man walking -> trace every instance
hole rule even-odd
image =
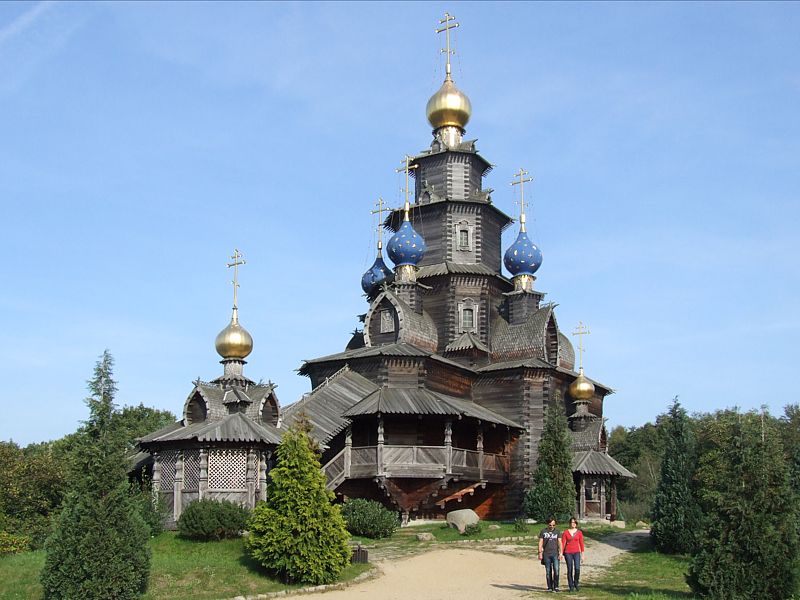
[[[560,561],[563,554],[562,533],[556,529],[556,519],[550,518],[547,523],[547,527],[540,532],[538,546],[538,556],[541,563],[545,566],[547,586],[548,591],[553,592],[559,592],[559,581]]]

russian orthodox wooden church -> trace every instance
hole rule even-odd
[[[243,375],[244,358],[252,351],[252,338],[238,323],[236,301],[231,322],[216,339],[225,374],[209,383],[195,382],[179,423],[142,439],[140,446],[154,457],[153,483],[171,503],[175,519],[187,502],[199,497],[235,499],[250,506],[268,492],[270,456],[280,438],[280,429],[306,418],[322,450],[321,462],[330,488],[340,497],[374,498],[399,511],[405,519],[438,516],[456,508],[473,508],[482,517],[513,517],[520,514],[524,492],[530,487],[546,410],[560,402],[567,413],[573,442],[577,516],[616,516],[616,478],[634,476],[607,454],[602,404],[612,389],[585,376],[581,365],[576,373],[574,348],[557,323],[555,308],[534,285],[543,254],[526,233],[524,193],[527,172],[519,171],[520,213],[517,239],[503,252],[500,234],[514,222],[492,202],[492,190],[482,186],[492,166],[464,136],[472,110],[469,98],[457,88],[451,76],[449,32],[455,25],[447,14],[439,31],[447,33],[447,59],[444,83],[426,104],[433,137],[430,147],[406,159],[406,200],[402,209],[391,210],[382,225],[393,233],[385,247],[394,269],[385,264],[380,236],[375,261],[360,280],[369,305],[362,322],[341,353],[305,361],[299,372],[310,378],[312,391],[284,410],[281,419],[273,386],[254,383]],[[413,203],[408,178],[414,178]]]

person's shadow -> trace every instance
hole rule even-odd
[[[492,587],[522,591],[530,592],[535,591],[543,591],[541,587],[527,585],[517,584],[492,584]]]

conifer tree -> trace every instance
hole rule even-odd
[[[703,434],[704,450],[699,459],[698,480],[704,518],[697,546],[690,565],[687,580],[693,590],[700,595],[718,600],[769,600],[792,597],[798,587],[798,557],[797,506],[789,485],[789,473],[780,438],[773,422],[767,414],[724,412],[706,424]]]
[[[696,466],[694,437],[686,412],[675,397],[668,413],[667,418],[662,424],[666,431],[666,443],[661,468],[661,476],[656,490],[652,512],[651,536],[657,550],[666,553],[689,553],[694,549],[701,516],[692,491],[692,480]]]
[[[125,600],[139,597],[146,587],[148,577],[150,554],[148,543],[149,531],[129,491],[123,441],[111,425],[116,387],[113,377],[113,359],[107,349],[96,364],[93,378],[87,383],[91,394],[86,402],[90,410],[90,416],[78,438],[70,467],[70,487],[54,530],[45,545],[47,556],[41,577],[45,599],[82,600]]]
[[[302,421],[285,432],[278,448],[276,465],[270,472],[271,481],[266,502],[256,505],[250,523],[250,534],[246,541],[247,550],[255,560],[287,582],[303,582],[317,585],[331,582],[337,579],[350,560],[349,535],[339,506],[332,504],[335,495],[326,488],[326,482],[312,444]]]
[[[575,512],[576,490],[572,473],[572,463],[571,440],[562,401],[559,399],[548,406],[542,436],[540,441],[537,465],[532,481],[532,486],[527,492],[524,503],[524,511],[530,517],[539,521],[545,521],[552,517],[562,521],[568,518]]]

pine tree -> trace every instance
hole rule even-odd
[[[692,489],[692,480],[696,466],[694,437],[686,412],[681,406],[676,396],[668,412],[667,420],[662,423],[667,435],[665,449],[661,467],[661,475],[656,491],[652,511],[651,537],[657,550],[666,553],[690,553],[694,548],[701,517]]]
[[[113,376],[113,359],[107,349],[96,364],[93,378],[87,383],[91,394],[86,402],[90,410],[90,416],[77,440],[70,471],[70,487],[54,530],[45,545],[47,556],[41,576],[45,598],[71,600],[125,600],[139,597],[146,589],[150,557],[148,542],[149,531],[129,491],[123,441],[111,426],[116,388]]]
[[[798,539],[797,524],[798,510],[789,483],[789,473],[780,438],[773,422],[767,414],[725,412],[704,426],[703,439],[704,452],[700,456],[698,473],[700,497],[704,514],[703,524],[689,569],[687,580],[694,591],[703,596],[721,600],[769,600],[792,597],[798,587]]]
[[[572,473],[571,439],[567,426],[567,422],[562,402],[558,400],[548,407],[539,448],[537,467],[533,475],[532,486],[527,492],[524,503],[524,511],[530,517],[539,521],[545,521],[553,516],[559,520],[566,520],[575,512],[576,490]]]
[[[276,465],[270,472],[271,479],[267,501],[255,507],[250,524],[250,535],[246,541],[247,550],[255,560],[287,582],[302,582],[318,585],[336,580],[350,560],[349,535],[339,506],[333,505],[334,494],[326,489],[326,482],[311,442],[301,423],[285,432],[278,448]]]

